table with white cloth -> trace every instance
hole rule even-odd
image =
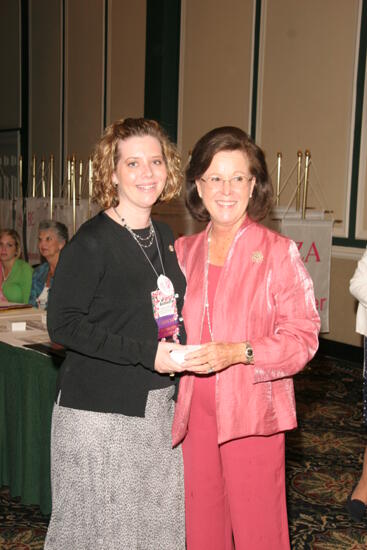
[[[62,357],[48,353],[51,348],[41,313],[37,310],[22,309],[14,311],[0,311],[0,486],[9,486],[11,495],[20,498],[24,504],[38,504],[43,514],[49,514],[51,510],[50,460],[50,440],[51,418],[56,389],[56,381]],[[44,353],[27,348],[27,346],[39,346]],[[26,330],[18,330],[25,327],[21,324],[26,323]]]

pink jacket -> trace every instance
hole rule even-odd
[[[216,398],[218,433],[218,443],[251,435],[268,435],[294,428],[297,424],[292,376],[303,368],[313,357],[318,347],[319,316],[316,309],[312,281],[304,266],[294,242],[247,218],[235,237],[219,280],[214,303],[212,327],[215,341],[230,342],[250,341],[254,351],[254,365],[237,364],[216,374]],[[206,230],[198,234],[177,239],[176,248],[179,261],[187,280],[187,287],[183,314],[189,344],[198,344],[204,304],[204,272],[207,255],[207,240],[208,226]],[[194,379],[194,375],[184,375],[181,380],[173,427],[173,445],[177,445],[186,436]]]

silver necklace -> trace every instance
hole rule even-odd
[[[210,337],[212,342],[214,341],[214,337],[210,319],[209,303],[208,296],[208,288],[209,266],[210,243],[211,241],[211,228],[210,228],[207,240],[207,255],[205,263],[204,280],[204,306],[202,320],[201,324],[200,339],[201,343],[203,327],[205,316],[207,321]]]
[[[149,221],[149,231],[148,235],[144,237],[140,235],[130,228],[123,218],[119,215],[115,207],[113,209],[118,218],[122,221],[123,225],[126,229],[128,229],[131,234],[141,247],[145,248],[149,248],[152,244],[154,240],[154,229],[151,218]]]
[[[124,228],[128,231],[140,248],[146,259],[150,265],[155,274],[157,278],[157,285],[160,290],[166,295],[174,294],[174,288],[172,283],[170,279],[166,276],[163,262],[155,230],[151,218],[150,221],[150,232],[152,232],[152,243],[154,239],[155,241],[163,274],[159,275],[153,264],[147,254],[144,248],[148,248],[148,246],[144,246],[138,239],[134,231],[126,224],[125,219],[120,216],[114,207],[115,214],[120,218]]]

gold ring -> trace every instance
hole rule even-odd
[[[172,378],[174,378],[175,374],[176,373],[172,372],[168,375]]]

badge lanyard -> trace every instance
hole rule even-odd
[[[174,342],[178,342],[179,328],[177,306],[174,287],[172,281],[166,275],[156,233],[151,221],[150,222],[158,252],[160,263],[162,268],[163,274],[159,275],[152,262],[134,232],[125,222],[124,218],[120,217],[114,207],[115,214],[120,218],[123,223],[123,227],[128,231],[138,245],[155,274],[157,278],[157,290],[151,292],[152,305],[153,309],[153,313],[158,329],[158,340],[172,338]]]

